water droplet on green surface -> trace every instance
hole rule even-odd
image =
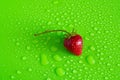
[[[94,33],[90,33],[90,36],[94,36]]]
[[[110,63],[107,63],[107,66],[110,66]]]
[[[26,60],[27,58],[28,57],[24,56],[23,55],[22,60]]]
[[[20,44],[21,43],[17,42],[16,45],[19,46]]]
[[[88,55],[86,59],[89,64],[95,64],[95,62],[94,58],[90,55],[89,56]]]
[[[21,74],[21,71],[17,70],[17,74]]]
[[[79,63],[83,63],[80,59]]]
[[[71,24],[68,26],[71,28],[75,27]]]
[[[54,52],[58,50],[57,47],[53,46],[50,48],[52,49],[50,50]]]
[[[10,78],[13,79],[16,77],[12,75],[11,74]]]
[[[93,29],[97,31],[98,30],[97,27],[93,27],[95,28]]]
[[[58,1],[54,1],[53,4],[58,4],[60,2]]]
[[[105,80],[108,80],[108,77],[105,77]]]
[[[65,71],[61,68],[57,68],[56,71],[56,72],[58,76],[62,76],[65,75]]]
[[[110,68],[110,72],[111,71],[114,69]]]
[[[120,66],[120,64],[117,64],[117,66]]]
[[[92,45],[90,48],[93,52],[95,49]]]
[[[48,24],[49,25],[53,22],[49,21]]]
[[[49,78],[47,78],[47,80],[52,80]]]
[[[103,58],[100,58],[100,60],[103,60]]]
[[[58,22],[58,25],[62,25],[62,23],[60,22]]]
[[[56,18],[56,21],[59,21],[59,18]]]
[[[59,61],[63,60],[62,59],[59,55],[55,55],[53,56],[54,60]]]
[[[47,55],[43,54],[41,54],[41,64],[45,65],[49,63],[48,62]]]
[[[28,71],[31,72],[32,70],[32,68],[28,68]]]
[[[30,46],[27,46],[27,50],[30,50]]]
[[[84,38],[87,40],[89,40],[89,38],[87,37]]]
[[[68,65],[70,62],[68,59],[67,61]]]
[[[77,73],[77,71],[75,70],[73,70],[73,73]]]

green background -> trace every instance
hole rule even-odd
[[[120,11],[119,0],[62,0],[0,0],[0,80],[120,80]],[[62,29],[66,30],[70,32],[74,28],[83,38],[84,45],[83,52],[81,56],[75,56],[66,50],[63,45],[64,33],[59,32],[55,33],[51,33],[43,35],[36,37],[33,36],[34,33],[38,33],[47,30],[51,30]]]

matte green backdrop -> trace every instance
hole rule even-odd
[[[120,0],[64,0],[0,0],[0,80],[120,80]],[[46,30],[50,30],[63,29],[68,31],[72,31],[73,27],[83,38],[84,43],[83,52],[81,56],[75,56],[66,50],[63,45],[64,33],[60,32],[47,34],[36,37],[34,37],[33,33],[38,33]]]

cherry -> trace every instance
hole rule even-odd
[[[80,37],[80,35],[75,33],[73,29],[72,33],[70,33],[65,30],[46,30],[46,31],[36,34],[33,35],[36,36],[47,33],[52,32],[58,32],[59,31],[67,33],[66,36],[66,38],[64,40],[64,46],[67,50],[71,52],[75,55],[78,56],[82,54],[83,40],[81,35]]]

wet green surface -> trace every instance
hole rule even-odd
[[[0,1],[0,80],[119,80],[120,78],[120,19],[120,8],[119,3],[120,1],[104,0],[98,1],[100,0],[42,0],[26,0],[22,1],[12,0],[10,1]],[[74,28],[83,38],[84,44],[83,51],[82,55],[78,57],[73,55],[64,48],[63,43],[64,37],[64,33],[59,32],[57,33],[51,33],[43,35],[36,37],[33,36],[34,33],[38,33],[47,30],[51,30],[62,29],[70,31]]]

